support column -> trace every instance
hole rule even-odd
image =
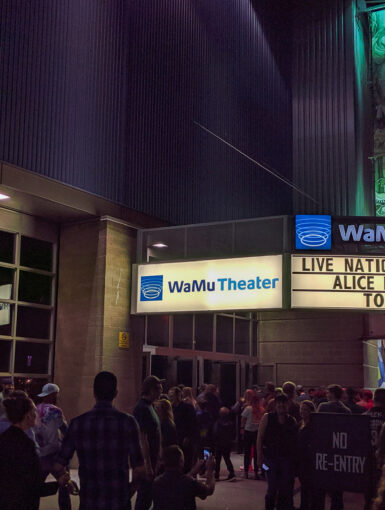
[[[133,229],[112,220],[96,220],[63,226],[60,239],[58,297],[54,380],[61,388],[59,402],[68,420],[90,409],[94,403],[93,392],[93,379],[100,370],[111,370],[118,378],[118,396],[115,402],[117,407],[123,411],[130,412],[139,394],[142,364],[142,340],[130,337],[130,345],[128,349],[120,349],[118,345],[119,331],[130,332],[130,301],[131,265],[134,261],[136,245],[136,233]]]

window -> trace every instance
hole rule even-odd
[[[220,315],[216,315],[216,352],[231,353],[233,352],[233,323],[234,319],[232,316]]]
[[[0,341],[0,372],[9,372],[11,355],[12,343],[11,341],[1,340]]]
[[[34,303],[47,305],[51,305],[52,281],[52,277],[47,275],[24,271],[20,271],[19,278],[19,289],[18,300],[21,301]]]
[[[12,336],[12,331],[14,311],[14,305],[9,303],[0,302],[0,335],[8,336]]]
[[[192,349],[193,325],[193,315],[191,314],[187,315],[184,314],[180,315],[173,315],[173,346],[176,348]]]
[[[11,232],[0,231],[0,373],[14,376],[15,387],[24,389],[33,395],[41,391],[41,387],[50,379],[51,363],[53,343],[53,327],[55,275],[55,245],[51,242]]]
[[[250,321],[246,319],[235,318],[235,353],[240,354],[249,355],[250,348]]]
[[[14,254],[15,234],[7,232],[0,231],[0,262],[3,262],[12,264],[14,261]]]
[[[53,253],[52,244],[48,242],[24,236],[21,236],[20,263],[21,266],[48,271],[52,271]]]
[[[15,373],[44,374],[48,372],[49,355],[50,347],[49,343],[38,343],[18,341],[16,342],[15,363]]]
[[[195,314],[195,349],[203,351],[213,351],[213,314]]]
[[[148,345],[168,347],[169,343],[169,317],[166,315],[161,316],[156,315],[152,316],[147,316],[147,343]]]

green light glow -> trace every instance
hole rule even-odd
[[[353,214],[358,216],[365,215],[370,215],[371,209],[371,205],[368,200],[368,194],[365,189],[365,175],[366,171],[365,164],[364,146],[363,142],[366,138],[365,125],[363,121],[366,117],[365,109],[367,108],[367,101],[365,100],[367,92],[366,88],[367,74],[367,60],[365,38],[360,20],[356,16],[356,22],[354,34],[354,46],[355,50],[354,54],[356,74],[356,101],[357,123],[356,127],[357,131],[358,142],[356,146],[356,176],[354,193],[354,207]]]
[[[376,215],[385,217],[385,10],[381,10],[370,14],[370,19],[372,38],[372,42],[373,90],[375,111],[374,114],[374,154],[375,188]]]

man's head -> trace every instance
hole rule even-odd
[[[37,396],[41,398],[43,402],[56,405],[57,401],[57,396],[60,390],[59,386],[56,386],[58,385],[51,383],[47,383],[49,384],[44,385],[42,389],[42,392]]]
[[[289,400],[286,394],[283,393],[278,395],[275,398],[275,409],[278,415],[286,415],[288,412],[288,406]]]
[[[152,402],[158,400],[163,391],[163,387],[162,383],[165,382],[152,374],[144,379],[142,386],[142,396],[148,400]]]
[[[182,400],[182,393],[181,389],[177,386],[175,386],[170,389],[168,393],[168,396],[173,406],[174,407],[178,405]]]
[[[327,387],[327,397],[329,401],[338,401],[342,398],[343,390],[341,386],[336,384],[332,384]]]
[[[199,386],[198,389],[198,394],[204,393],[206,391],[206,387],[207,385],[205,384],[203,384]]]
[[[269,381],[265,383],[265,393],[270,394],[274,394],[275,390],[275,384],[273,382]]]
[[[380,407],[384,409],[385,409],[385,388],[377,388],[374,393],[374,406],[376,407]]]
[[[221,407],[219,411],[219,414],[220,418],[225,419],[230,416],[230,410],[226,407]]]
[[[367,390],[366,389],[362,390],[362,397],[365,402],[368,402],[372,400],[373,396],[373,394],[371,390]]]
[[[116,376],[112,373],[107,371],[102,371],[97,374],[94,380],[94,396],[97,401],[107,401],[111,402],[116,397],[117,393],[117,380]]]
[[[296,387],[295,383],[291,382],[292,381],[288,381],[284,383],[282,387],[283,392],[285,393],[290,400],[294,398],[296,394]]]
[[[35,425],[37,415],[35,405],[31,399],[23,392],[19,393],[14,392],[2,402],[5,408],[8,420],[13,424],[18,424],[23,430],[27,430]]]
[[[358,391],[353,387],[350,386],[345,389],[346,396],[348,401],[351,402],[355,402],[356,400],[357,395]]]
[[[11,377],[4,377],[2,378],[1,379],[1,383],[3,388],[2,391],[4,397],[6,397],[10,395],[14,390],[15,388]]]
[[[213,393],[215,396],[218,392],[218,390],[216,385],[212,384],[208,384],[206,388],[206,393]]]
[[[184,466],[184,455],[181,449],[176,445],[171,445],[163,450],[162,455],[162,460],[164,464],[166,470],[171,470],[182,471]]]

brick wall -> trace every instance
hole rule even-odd
[[[92,385],[94,377],[100,370],[108,370],[114,372],[118,378],[118,396],[115,403],[120,410],[131,411],[139,393],[141,374],[142,344],[132,339],[128,351],[118,348],[118,331],[130,331],[130,289],[131,267],[135,252],[135,231],[123,225],[109,221],[97,220],[62,227],[60,240],[57,319],[54,380],[61,388],[59,402],[68,420],[86,411],[94,404]]]

